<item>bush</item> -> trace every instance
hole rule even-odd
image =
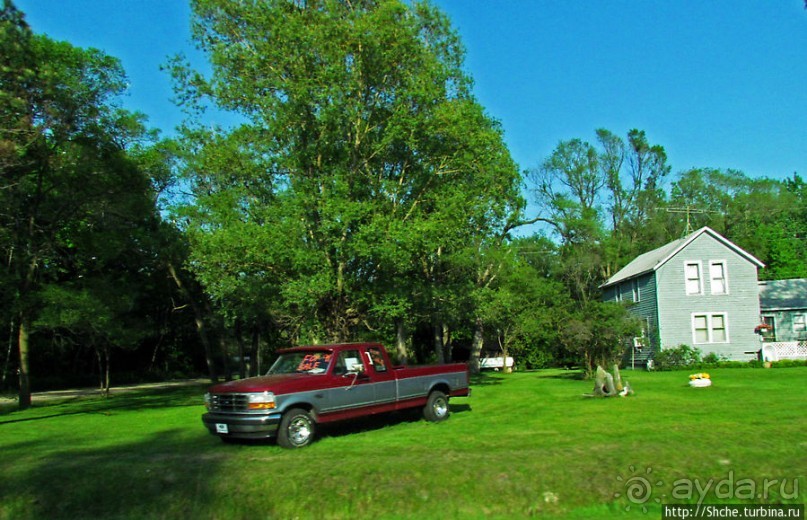
[[[708,365],[716,365],[722,361],[726,361],[726,357],[718,356],[716,353],[712,352],[703,357],[702,362]]]
[[[680,345],[676,348],[666,349],[655,352],[653,359],[654,365],[657,370],[671,370],[687,368],[691,368],[701,363],[701,352],[698,348],[693,348],[687,345]]]

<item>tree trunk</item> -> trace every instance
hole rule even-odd
[[[260,328],[256,323],[253,327],[252,336],[252,345],[251,352],[252,360],[250,374],[252,376],[256,376],[262,374],[262,363],[260,348],[260,343],[261,333]]]
[[[4,363],[2,374],[0,378],[0,387],[5,387],[6,380],[14,342],[13,340],[15,328],[16,328],[13,316],[10,322],[7,351]]]
[[[204,313],[199,305],[192,296],[182,281],[172,263],[169,262],[167,266],[170,275],[178,289],[190,306],[194,315],[196,330],[203,347],[210,380],[213,384],[218,382],[218,376],[215,366],[214,357],[204,320]]]
[[[500,346],[503,358],[503,365],[502,372],[506,374],[511,373],[512,369],[507,366],[507,361],[509,350],[505,337],[500,337]]]
[[[450,327],[444,322],[442,325],[442,341],[443,347],[444,361],[448,363],[453,360],[453,347]]]
[[[30,408],[31,404],[30,372],[29,357],[29,333],[31,329],[31,321],[32,317],[27,301],[34,285],[35,276],[38,262],[37,258],[33,256],[28,263],[26,276],[20,285],[18,299],[23,302],[23,306],[19,318],[18,344],[19,360],[19,410]],[[29,227],[33,229],[33,219],[30,220]]]
[[[398,362],[402,364],[406,364],[408,360],[407,346],[406,343],[407,339],[406,335],[405,322],[403,318],[398,318],[396,321],[396,350]]]
[[[218,337],[219,348],[219,352],[224,369],[224,375],[225,381],[232,381],[232,373],[226,340],[223,331]]]
[[[484,328],[481,318],[477,318],[475,324],[471,349],[469,362],[470,366],[470,371],[475,374],[480,373],[480,358],[484,344]]]
[[[246,350],[243,338],[242,322],[238,320],[235,325],[236,340],[238,345],[239,371],[239,379],[245,379],[247,371],[246,358]]]
[[[30,321],[28,316],[23,312],[20,317],[18,336],[19,364],[19,410],[30,408],[31,404],[31,394],[29,370],[29,333]]]
[[[95,348],[98,363],[99,373],[99,388],[101,392],[105,397],[109,397],[110,385],[110,352],[109,347],[105,345],[105,346]]]
[[[105,360],[104,390],[104,395],[109,396],[110,391],[111,379],[110,375],[111,365],[111,351],[108,345],[105,345],[103,349]]]
[[[432,324],[433,338],[434,352],[436,359],[436,363],[440,364],[444,364],[445,360],[444,355],[443,342],[442,325],[439,320],[435,319]]]

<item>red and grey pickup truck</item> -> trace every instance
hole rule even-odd
[[[421,407],[426,420],[441,421],[449,416],[449,397],[470,396],[467,364],[454,364],[410,367],[392,366],[385,348],[377,342],[298,347],[279,351],[279,356],[266,375],[214,385],[204,397],[208,412],[201,418],[211,434],[220,436],[222,440],[276,438],[279,445],[288,448],[304,447],[312,442],[317,424],[349,419],[380,413]]]

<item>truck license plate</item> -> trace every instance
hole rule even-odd
[[[227,434],[229,433],[228,426],[227,424],[217,423],[216,424],[216,432],[222,434]]]

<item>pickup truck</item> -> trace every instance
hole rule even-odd
[[[210,432],[223,440],[276,438],[279,445],[286,448],[301,448],[313,442],[317,425],[375,414],[422,407],[425,419],[435,422],[445,420],[449,414],[449,397],[470,396],[467,364],[455,364],[409,367],[393,366],[384,347],[377,343],[350,343],[318,346],[309,346],[280,350],[279,356],[266,375],[213,385],[205,395],[205,405],[208,411],[201,419]]]

